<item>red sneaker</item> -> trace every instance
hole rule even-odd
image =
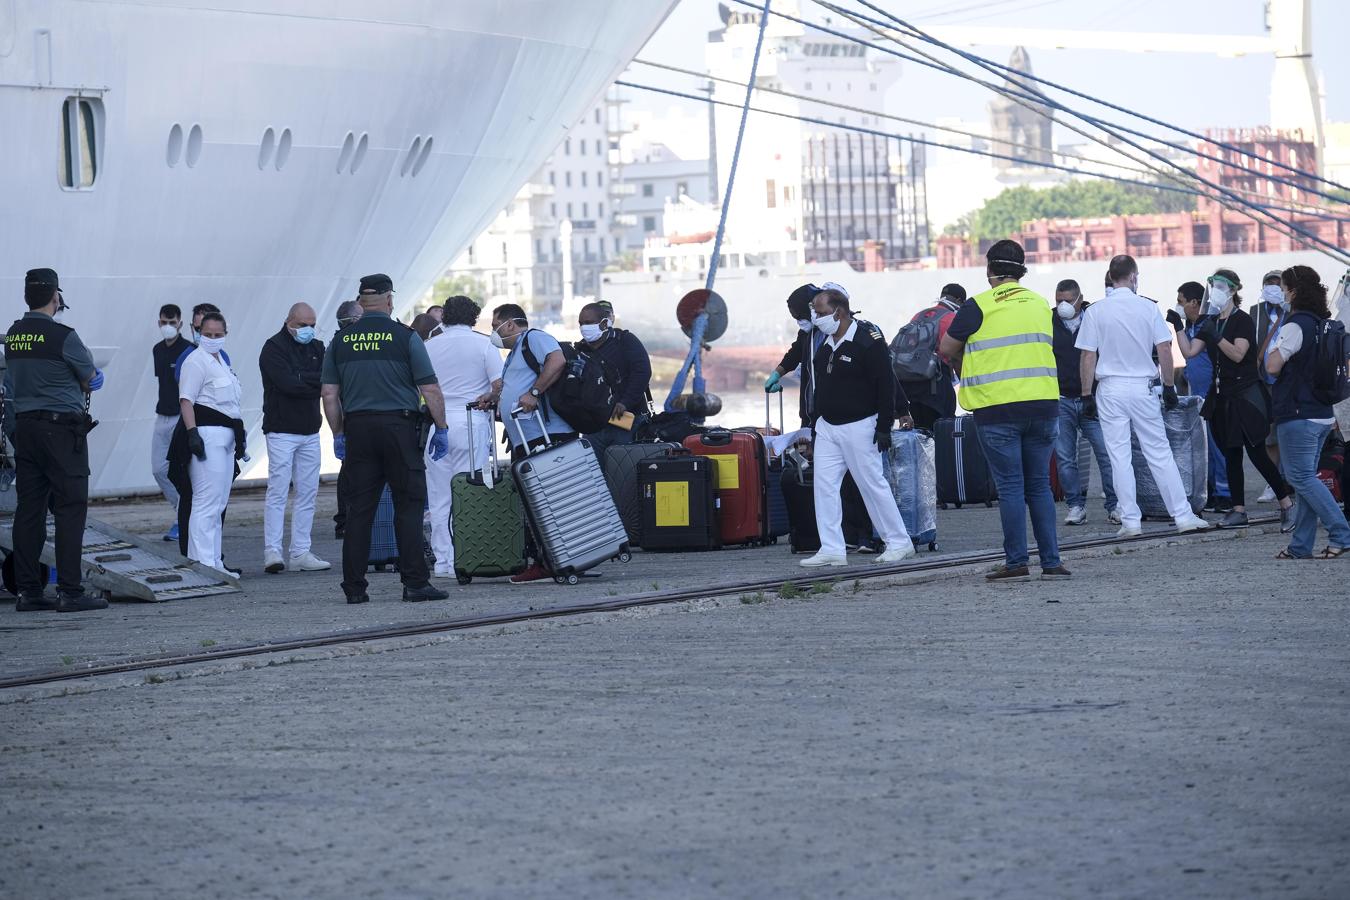
[[[515,584],[521,584],[533,581],[551,578],[551,574],[539,563],[533,563],[523,571],[509,578],[510,583]]]

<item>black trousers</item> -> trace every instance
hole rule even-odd
[[[1276,494],[1277,499],[1283,499],[1293,493],[1291,489],[1281,476],[1277,466],[1271,459],[1263,444],[1222,448],[1225,460],[1230,495],[1235,505],[1245,505],[1245,478],[1243,460],[1243,451]]]
[[[424,553],[423,517],[427,499],[423,453],[418,443],[418,421],[395,414],[372,413],[348,415],[346,427],[346,457],[343,463],[344,486],[339,489],[346,499],[347,522],[343,545],[343,590],[349,595],[364,593],[366,589],[372,526],[381,493],[386,483],[390,487],[395,513],[395,533],[399,554],[399,568],[403,584],[408,587],[422,587],[428,584],[429,572]]]
[[[50,507],[55,521],[55,550],[59,592],[76,595],[82,592],[81,556],[87,515],[89,470],[87,438],[78,425],[20,418],[15,436],[16,464],[16,508],[13,531],[15,578],[20,593],[41,593],[44,588],[40,573],[40,556],[47,537],[46,518]]]
[[[934,433],[936,421],[942,417],[938,410],[919,402],[911,401],[910,406],[910,414],[914,422],[914,428]]]
[[[339,470],[336,486],[336,493],[337,509],[333,519],[336,530],[345,530],[347,520],[346,485],[346,468],[344,463]]]

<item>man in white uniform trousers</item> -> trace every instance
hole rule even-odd
[[[454,563],[451,482],[455,475],[470,471],[471,465],[479,470],[489,467],[493,426],[491,418],[481,409],[468,410],[468,404],[488,406],[496,404],[502,388],[502,357],[487,336],[472,330],[481,308],[466,296],[452,296],[443,303],[441,324],[431,331],[426,347],[444,397],[449,441],[449,453],[435,461],[427,450],[426,475],[429,513],[432,527],[431,544],[435,557],[434,576],[454,574]]]
[[[311,535],[322,457],[319,434],[321,423],[321,374],[325,351],[324,344],[316,338],[316,313],[306,302],[293,304],[280,330],[265,342],[258,358],[263,388],[263,429],[268,452],[268,478],[264,514],[264,571],[273,575],[288,568],[292,571],[328,571],[330,563],[312,554]],[[289,559],[282,551],[287,501],[293,484],[295,495],[292,513]]]
[[[1111,260],[1107,277],[1114,289],[1085,311],[1075,344],[1081,352],[1082,416],[1098,416],[1111,464],[1113,481],[1122,525],[1117,536],[1138,535],[1141,531],[1141,512],[1138,506],[1131,448],[1132,428],[1163,500],[1180,533],[1208,528],[1208,523],[1192,511],[1166,433],[1159,405],[1149,382],[1161,372],[1164,404],[1171,410],[1179,404],[1173,381],[1172,331],[1156,304],[1137,295],[1139,275],[1135,259],[1121,254]],[[1152,358],[1156,348],[1158,363]]]
[[[208,313],[203,316],[197,349],[183,359],[179,383],[180,413],[186,435],[192,496],[187,555],[190,559],[225,572],[221,553],[222,517],[235,475],[237,437],[243,435],[240,414],[240,383],[224,357],[226,322],[220,313]]]
[[[799,563],[807,567],[848,565],[843,533],[840,488],[846,472],[853,475],[873,524],[885,543],[885,551],[874,560],[878,565],[899,562],[915,551],[884,473],[880,454],[891,448],[891,430],[897,407],[898,386],[892,371],[888,347],[880,330],[874,324],[853,317],[847,292],[838,284],[828,283],[813,299],[813,326],[827,336],[814,356],[815,392],[814,503],[821,546],[819,552]],[[902,427],[912,427],[907,401],[898,401],[903,410]]]

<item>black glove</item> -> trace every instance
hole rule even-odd
[[[1181,316],[1174,309],[1168,311],[1165,316],[1166,320],[1173,328],[1175,332],[1181,332],[1184,328],[1184,322]]]
[[[199,434],[197,428],[194,427],[186,430],[187,446],[191,454],[201,461],[205,461],[206,457],[206,452],[203,440]]]
[[[1094,395],[1088,395],[1081,398],[1081,417],[1085,419],[1095,420],[1098,418],[1097,403]]]
[[[1220,335],[1214,319],[1209,318],[1196,330],[1195,339],[1203,341],[1209,349],[1216,349],[1220,339]]]
[[[888,451],[892,448],[892,436],[889,428],[877,428],[874,434],[874,441],[879,451],[883,452]]]
[[[1179,405],[1179,399],[1174,385],[1164,385],[1162,389],[1162,397],[1166,410],[1175,410]]]

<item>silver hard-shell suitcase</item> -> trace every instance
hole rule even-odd
[[[534,412],[547,443],[513,465],[512,470],[532,528],[545,556],[544,562],[559,583],[577,584],[581,573],[611,558],[626,562],[630,559],[628,537],[592,446],[584,437],[556,444],[550,442],[541,414]],[[523,430],[513,411],[511,418],[523,445],[525,441]]]

